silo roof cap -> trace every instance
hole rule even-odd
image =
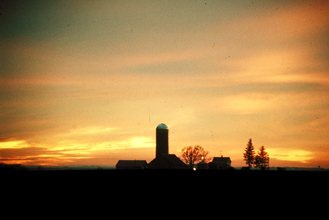
[[[164,123],[162,123],[158,125],[157,128],[158,129],[164,130],[168,130],[167,124],[166,126]]]

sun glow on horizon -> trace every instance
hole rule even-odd
[[[271,159],[275,159],[285,161],[289,161],[298,162],[307,163],[307,161],[313,159],[314,157],[313,153],[305,150],[298,150],[280,149],[267,149]]]
[[[5,149],[7,148],[12,149],[25,148],[30,146],[26,141],[20,140],[10,140],[8,141],[0,142],[0,149]]]

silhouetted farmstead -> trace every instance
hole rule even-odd
[[[119,160],[116,165],[116,169],[192,169],[192,167],[188,166],[174,154],[169,154],[169,139],[168,135],[169,133],[167,125],[162,123],[157,126],[156,131],[156,156],[149,164],[144,160]],[[231,161],[229,157],[214,157],[212,162],[208,164],[203,161],[197,164],[196,168],[201,170],[212,169],[225,170],[231,168]]]
[[[162,123],[157,126],[156,131],[156,157],[148,165],[145,160],[119,160],[115,167],[118,169],[146,169],[144,168],[153,169],[188,169],[188,166],[183,162],[174,154],[169,154],[169,144],[168,129],[167,125]]]

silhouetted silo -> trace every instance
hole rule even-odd
[[[158,125],[156,129],[156,157],[160,156],[162,154],[168,154],[168,148],[169,150],[168,143],[168,126],[162,123]]]

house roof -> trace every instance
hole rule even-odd
[[[227,163],[231,162],[231,161],[230,157],[214,157],[212,162],[217,163]]]

